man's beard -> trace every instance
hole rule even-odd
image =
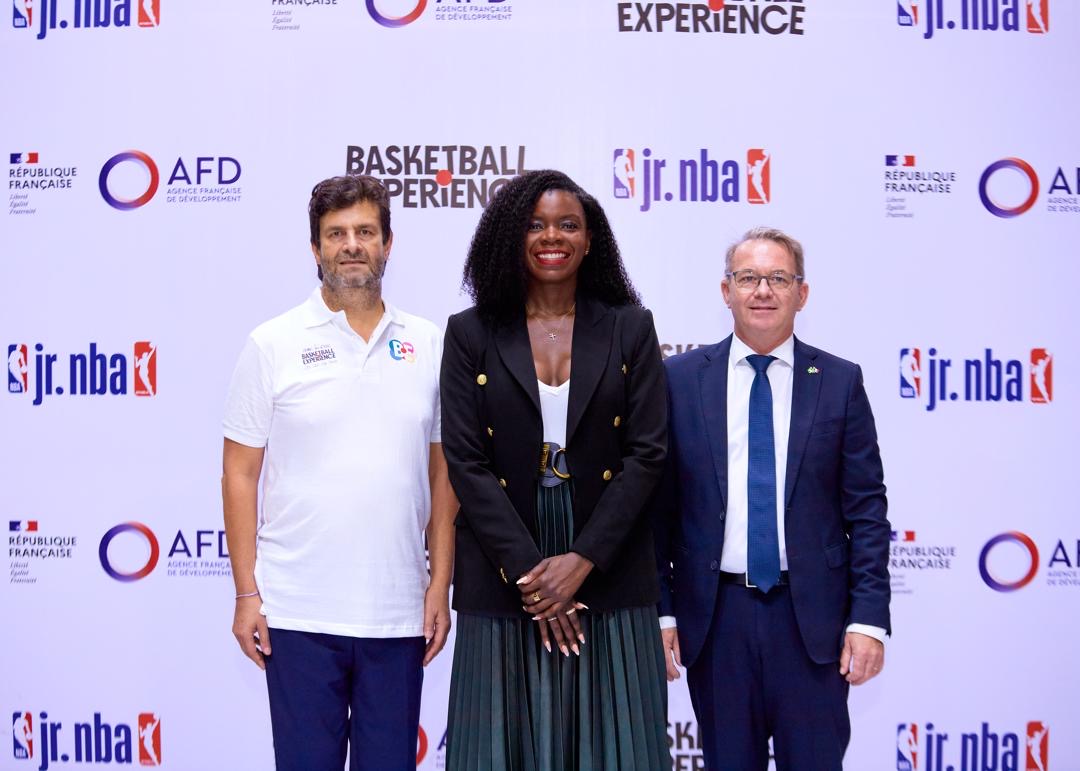
[[[381,281],[386,269],[386,257],[380,260],[369,258],[367,264],[369,268],[368,272],[360,275],[345,276],[336,270],[337,266],[328,266],[320,252],[320,261],[322,268],[324,286],[333,291],[348,289],[361,289],[376,292],[381,292]],[[348,257],[352,255],[342,255]]]

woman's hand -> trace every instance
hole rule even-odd
[[[550,616],[542,616],[534,620],[539,626],[539,632],[541,640],[548,652],[552,652],[551,640],[554,640],[556,645],[565,656],[569,656],[571,649],[575,654],[580,655],[579,643],[583,645],[585,640],[577,610],[588,608],[583,604],[572,601],[572,606],[566,611],[559,611]]]
[[[569,552],[562,555],[546,558],[518,580],[517,584],[522,595],[523,609],[537,620],[554,616],[560,611],[564,612],[573,607],[573,598],[593,567],[593,563],[575,552]]]

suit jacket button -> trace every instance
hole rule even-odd
[[[626,364],[624,362],[621,367],[621,371],[624,376],[628,373],[628,368]]]
[[[493,428],[489,426],[488,428],[487,426],[487,433],[489,437],[493,436]]]
[[[717,572],[719,568],[719,561],[713,559],[710,563],[710,568],[713,572]]]
[[[622,424],[622,420],[621,416],[615,416],[613,423],[614,427],[618,427]]]
[[[478,385],[482,386],[486,384],[488,380],[486,374],[482,373],[477,376],[476,381]]]
[[[501,478],[498,480],[501,487],[506,488],[507,486],[507,481],[503,478]]]
[[[608,469],[603,472],[602,477],[605,481],[610,481],[613,476],[612,470]]]

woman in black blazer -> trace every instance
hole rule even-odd
[[[482,216],[468,253],[464,282],[476,305],[448,319],[441,377],[443,446],[461,509],[457,519],[453,604],[458,613],[449,713],[447,766],[448,770],[669,769],[666,735],[666,678],[656,610],[658,591],[651,531],[643,509],[660,475],[666,448],[667,415],[663,368],[652,320],[626,275],[607,219],[597,201],[559,171],[537,171],[516,178],[499,191]]]

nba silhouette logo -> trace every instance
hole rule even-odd
[[[903,348],[900,352],[899,374],[900,378],[900,397],[905,398],[918,398],[921,393],[921,359],[920,348]]]
[[[1049,0],[1026,0],[1027,31],[1030,33],[1041,34],[1048,32],[1049,24]]]
[[[153,396],[157,394],[156,371],[156,346],[148,341],[139,341],[134,344],[134,355],[135,385],[134,392],[136,396]]]
[[[917,771],[918,767],[918,724],[905,724],[898,725],[897,742],[897,771]]]
[[[161,729],[160,718],[154,713],[139,713],[138,718],[138,732],[139,760],[141,766],[161,766]]]
[[[32,23],[33,4],[32,0],[13,0],[13,27],[17,29],[28,28]]]
[[[1053,395],[1053,373],[1052,369],[1053,359],[1052,355],[1044,348],[1036,348],[1031,350],[1030,361],[1030,398],[1033,403],[1048,403],[1052,401]]]
[[[625,199],[633,198],[635,194],[635,152],[631,149],[615,149],[613,160],[613,186],[614,198]]]
[[[917,0],[898,0],[897,7],[897,21],[900,26],[912,27],[918,25],[918,4]]]
[[[33,759],[33,743],[32,714],[28,712],[14,712],[13,717],[13,751],[15,759]]]
[[[1025,771],[1048,771],[1048,727],[1042,721],[1032,721],[1027,724],[1026,747],[1027,745]]]
[[[160,23],[160,0],[139,0],[138,23],[138,27],[157,27]]]
[[[752,204],[767,204],[771,199],[771,160],[769,155],[764,149],[754,148],[747,151],[747,174],[748,202]]]
[[[26,393],[28,389],[28,373],[29,367],[27,347],[25,344],[10,344],[8,348],[8,387],[9,393]]]

